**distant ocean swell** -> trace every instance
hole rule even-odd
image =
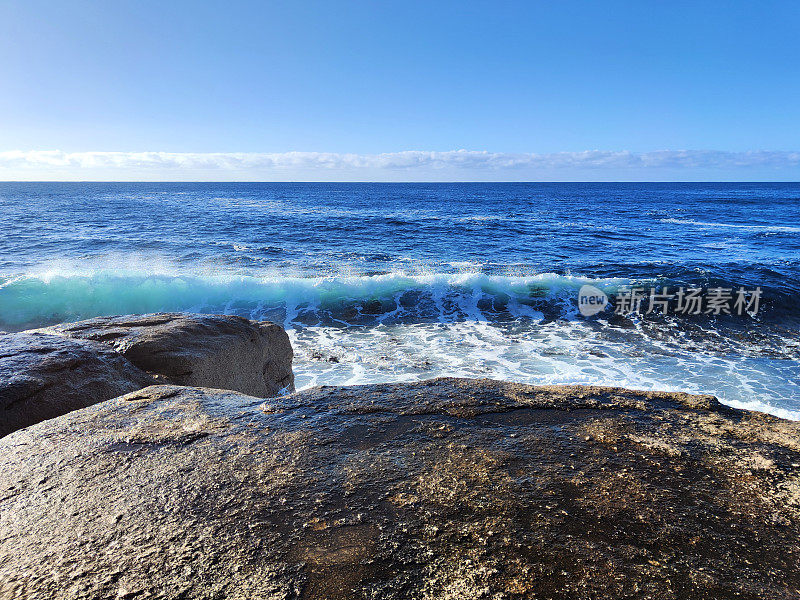
[[[796,226],[773,225],[755,224],[727,223],[700,221],[686,219],[666,218],[659,221],[666,224],[671,224],[693,226],[699,228],[724,228],[756,232],[779,233],[800,233],[800,227]]]

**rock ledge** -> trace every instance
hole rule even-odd
[[[117,598],[460,598],[791,598],[800,590],[800,423],[722,407],[711,397],[637,392],[612,388],[534,387],[483,380],[442,379],[410,384],[323,388],[267,400],[216,390],[157,385],[14,433],[0,441],[0,597]]]
[[[69,337],[90,340],[108,344],[141,369],[155,375],[164,383],[235,390],[247,394],[262,397],[273,396],[284,390],[294,391],[294,378],[291,365],[293,353],[289,338],[283,328],[273,322],[255,321],[236,316],[168,313],[116,317],[100,317],[79,322],[51,327],[48,331]]]

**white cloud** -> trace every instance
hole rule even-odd
[[[800,152],[770,151],[741,152],[703,151],[663,151],[640,153],[621,151],[593,151],[538,154],[532,153],[501,153],[461,150],[439,152],[431,151],[410,151],[376,154],[323,153],[317,152],[253,153],[92,152],[66,152],[55,150],[51,151],[0,151],[0,179],[29,179],[34,176],[75,179],[150,177],[175,178],[241,178],[261,179],[302,178],[323,180],[344,177],[374,179],[411,179],[425,177],[463,179],[500,178],[521,180],[540,178],[588,177],[647,178],[667,172],[682,173],[732,173],[769,170],[798,172],[800,168]]]

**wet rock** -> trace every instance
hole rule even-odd
[[[292,391],[294,387],[294,378],[291,365],[293,354],[289,338],[283,328],[273,323],[253,321],[241,317],[221,315],[193,315],[160,313],[139,316],[101,317],[75,323],[50,327],[48,331],[71,337],[96,341],[110,345],[138,367],[157,376],[163,383],[229,389],[260,397],[275,396],[283,390]]]
[[[155,383],[154,378],[145,373],[117,353],[103,345],[93,342],[67,339],[62,336],[26,332],[0,335],[0,436],[41,421],[101,402]]]
[[[0,598],[105,598],[134,593],[147,598],[441,598],[791,598],[800,590],[800,424],[721,406],[712,397],[638,392],[598,387],[533,387],[482,380],[442,379],[410,384],[320,388],[267,401],[220,390],[155,386],[18,431],[0,441]]]
[[[379,300],[371,300],[364,303],[361,312],[367,315],[379,315],[384,312],[384,308],[382,304]]]

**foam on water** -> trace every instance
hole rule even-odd
[[[380,326],[371,328],[344,328],[320,327],[291,329],[290,333],[295,351],[296,382],[300,390],[322,384],[337,385],[419,380],[439,376],[483,377],[535,384],[586,384],[624,387],[647,390],[682,391],[713,394],[729,405],[772,413],[787,418],[800,420],[800,369],[796,362],[771,358],[734,356],[722,357],[687,351],[661,350],[644,338],[640,347],[603,336],[582,322],[539,323],[534,326],[502,326],[482,321],[467,321],[458,323]]]
[[[663,223],[686,225],[694,226],[700,228],[712,227],[723,228],[738,229],[748,231],[755,231],[787,233],[800,233],[800,227],[792,226],[770,225],[732,223],[710,222],[685,219],[668,218],[659,220]]]

